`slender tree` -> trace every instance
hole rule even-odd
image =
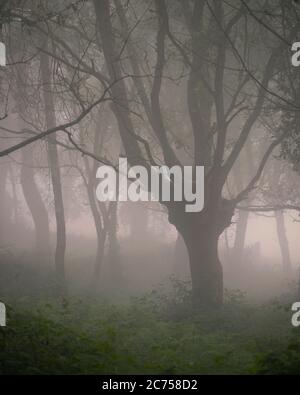
[[[25,200],[29,209],[33,220],[35,232],[35,242],[36,260],[42,262],[49,261],[50,253],[50,236],[48,212],[43,201],[35,179],[34,170],[33,151],[31,146],[27,146],[22,149],[22,163],[20,180]]]
[[[53,191],[56,225],[56,238],[55,261],[55,265],[59,287],[65,287],[65,261],[66,239],[66,233],[64,207],[62,190],[61,173],[59,163],[58,150],[57,146],[52,139],[48,139],[48,159],[50,170]],[[43,52],[40,56],[41,77],[43,86],[44,109],[45,121],[47,129],[54,128],[56,125],[55,108],[53,95],[51,87],[52,87],[51,77],[52,73],[50,60],[48,55]],[[45,42],[45,48],[47,45]]]

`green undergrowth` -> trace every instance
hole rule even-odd
[[[246,297],[238,291],[226,293],[224,305],[221,309],[214,311],[195,309],[190,302],[189,285],[174,280],[171,288],[165,289],[163,286],[142,297],[123,300],[108,301],[99,296],[87,297],[69,296],[68,298],[38,297],[7,298],[7,326],[0,329],[0,373],[5,374],[274,374],[300,374],[300,331],[291,326],[291,302],[279,300],[259,305],[248,302]]]

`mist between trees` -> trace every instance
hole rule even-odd
[[[260,294],[273,294],[287,288],[287,281],[298,281],[299,245],[293,241],[293,232],[298,232],[299,194],[299,135],[300,85],[299,70],[291,65],[292,44],[299,39],[299,9],[293,1],[274,1],[266,8],[264,1],[177,1],[43,1],[2,1],[1,8],[1,41],[6,45],[6,66],[1,68],[0,175],[0,253],[4,263],[13,260],[20,264],[23,258],[53,279],[57,293],[65,295],[73,285],[95,291],[121,290],[132,293],[146,289],[172,275],[191,280],[193,302],[196,306],[219,307],[223,304],[224,285]],[[101,164],[117,168],[119,157],[127,157],[129,166],[165,166],[178,168],[204,166],[204,208],[194,212],[185,209],[186,202],[159,198],[157,202],[101,202],[96,198],[97,170]],[[177,193],[171,183],[171,197]],[[194,171],[192,183],[197,183]]]

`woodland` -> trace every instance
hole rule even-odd
[[[291,0],[0,0],[0,41],[5,47],[5,65],[0,66],[0,299],[7,307],[7,326],[0,328],[0,374],[300,374],[300,329],[292,325],[292,303],[300,301],[300,115],[300,69],[291,62],[300,38],[300,5]],[[140,165],[150,174],[152,166],[183,167],[203,167],[204,204],[202,210],[186,210],[187,200],[158,198],[154,201],[100,201],[97,197],[97,172],[104,166],[113,167],[118,177],[120,158],[127,158],[129,168]],[[197,183],[200,174],[193,172],[193,183]],[[171,183],[171,197],[175,195],[175,185]]]

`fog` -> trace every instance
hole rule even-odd
[[[261,309],[269,305],[275,328],[281,328],[290,319],[279,315],[300,297],[300,284],[300,135],[299,131],[300,85],[298,63],[300,56],[296,42],[300,39],[299,6],[293,0],[268,2],[257,0],[250,3],[240,0],[132,1],[114,0],[17,0],[0,3],[0,47],[2,65],[0,69],[0,300],[11,306],[12,316],[21,309],[29,309],[59,322],[60,308],[77,304],[78,297],[86,307],[82,315],[99,308],[108,323],[115,308],[121,310],[114,316],[121,320],[123,303],[132,306],[134,319],[128,326],[140,319],[145,328],[151,315],[153,323],[161,318],[168,323],[178,320],[186,325],[192,320],[196,332],[203,327],[208,332],[215,313],[224,323],[224,332],[230,327],[229,322],[238,323],[253,310],[260,321]],[[88,337],[93,343],[97,325],[94,321],[88,328]],[[65,325],[72,325],[78,319],[75,307]],[[159,372],[181,372],[176,368],[168,364]],[[126,325],[118,321],[113,331],[120,334]],[[126,159],[129,172],[124,176],[120,160]],[[108,366],[105,361],[103,372],[114,372],[114,364]],[[280,303],[280,312],[273,315],[273,302]],[[115,370],[119,373],[127,372],[121,362]],[[90,372],[94,368],[83,365],[78,370]],[[147,372],[147,362],[137,372]],[[153,174],[157,174],[157,184],[153,187]],[[53,306],[54,312],[48,314],[47,305]],[[199,373],[206,370],[195,362]],[[78,330],[87,330],[81,322]]]
[[[293,128],[293,120],[278,112],[281,103],[293,99],[279,96],[292,82],[265,77],[268,81],[256,98],[257,83],[243,62],[244,70],[237,72],[240,63],[233,50],[228,50],[224,59],[221,81],[213,80],[213,73],[221,78],[220,70],[208,69],[205,62],[189,74],[181,71],[187,68],[188,49],[183,50],[178,41],[165,30],[163,41],[156,37],[155,19],[147,20],[147,3],[133,4],[123,10],[121,4],[115,4],[119,21],[112,16],[112,26],[125,34],[136,18],[141,18],[126,47],[129,58],[120,56],[118,66],[110,69],[111,56],[122,47],[122,40],[110,36],[102,16],[108,10],[100,8],[94,15],[90,3],[80,7],[67,2],[56,2],[61,11],[49,18],[54,30],[46,33],[38,17],[52,10],[45,2],[20,2],[19,13],[32,13],[34,27],[21,28],[18,18],[14,18],[2,28],[3,39],[9,39],[6,49],[7,66],[2,67],[1,174],[2,250],[17,257],[27,254],[38,267],[38,259],[46,261],[67,288],[68,277],[79,270],[85,280],[97,272],[99,290],[112,269],[109,264],[110,249],[118,249],[113,259],[120,272],[127,272],[124,287],[128,292],[146,289],[174,275],[192,281],[194,292],[201,295],[202,267],[208,267],[206,276],[223,267],[226,273],[224,286],[233,286],[255,293],[255,282],[247,285],[248,269],[268,268],[269,274],[297,281],[299,249],[297,237],[299,225],[297,208],[299,184],[294,145],[299,143],[296,134],[274,142],[274,135],[286,127]],[[116,164],[119,156],[126,157],[131,165],[156,165],[204,166],[206,178],[219,166],[219,180],[205,181],[205,202],[200,214],[182,214],[180,204],[136,202],[98,202],[96,172],[99,166]],[[263,46],[276,46],[271,28],[265,32],[265,43],[256,41],[248,55],[247,61],[262,72],[268,67],[268,50]],[[170,6],[167,12],[163,5],[156,12],[182,34],[187,34],[185,17],[179,15],[180,6]],[[146,70],[156,72],[148,89],[147,77],[125,77],[129,73],[138,74]],[[92,38],[86,51],[87,37],[99,26],[100,53]],[[252,34],[256,37],[262,27],[252,21],[245,36]],[[278,93],[274,110],[268,107],[273,93],[266,95],[269,86]],[[81,34],[77,24],[87,20],[92,21],[89,29]],[[211,23],[211,29],[217,28],[209,17],[210,7],[201,15]],[[125,81],[115,82],[111,74],[117,73],[121,79],[123,71]],[[214,101],[210,89],[215,89],[222,101]],[[201,241],[212,247],[201,255]],[[203,222],[203,230],[192,223],[194,217]],[[164,46],[163,53],[156,55],[152,47]],[[198,243],[189,233],[195,225],[194,235],[199,234]],[[141,60],[143,42],[148,57]],[[237,273],[242,282],[230,283]],[[195,91],[192,83],[200,83],[200,92]],[[213,137],[209,137],[209,130],[220,129]],[[126,109],[121,109],[117,100],[124,100]],[[282,66],[272,66],[285,76]],[[201,41],[190,50],[201,50]],[[49,138],[42,139],[42,134],[50,130]],[[213,55],[207,54],[206,62],[213,61]],[[75,36],[81,39],[75,51]],[[218,253],[212,250],[217,239]],[[238,22],[235,29],[242,29],[242,22]],[[179,51],[173,56],[172,44]],[[51,127],[58,130],[53,138]],[[217,285],[211,280],[211,290]],[[140,43],[136,39],[141,31]],[[291,74],[296,71],[289,65]]]

